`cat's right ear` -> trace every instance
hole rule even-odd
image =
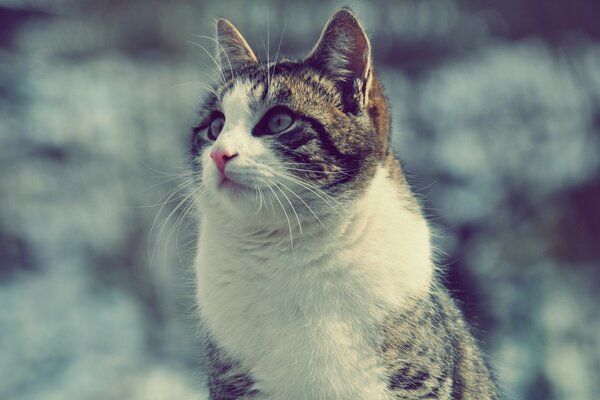
[[[241,34],[232,23],[222,18],[217,20],[217,31],[216,35],[217,47],[217,61],[221,70],[227,79],[231,79],[244,66],[249,64],[259,62],[248,44]]]
[[[306,61],[321,70],[325,71],[335,80],[339,82],[347,102],[351,110],[367,104],[372,75],[372,64],[370,46],[368,37],[357,18],[347,6],[335,12],[325,27],[319,40]]]

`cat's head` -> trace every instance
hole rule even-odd
[[[196,178],[202,186],[204,205],[244,214],[277,213],[281,211],[296,218],[333,211],[336,202],[354,198],[364,189],[388,153],[389,118],[387,106],[380,83],[374,74],[368,37],[353,13],[345,7],[335,13],[325,27],[316,45],[306,58],[294,61],[284,60],[261,63],[237,29],[228,20],[220,19],[217,23],[217,60],[221,73],[220,79],[200,109],[199,121],[193,131],[191,146],[192,162]]]

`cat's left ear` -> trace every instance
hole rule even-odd
[[[257,58],[246,41],[241,34],[232,23],[222,18],[217,21],[217,31],[216,35],[217,47],[217,59],[220,68],[227,79],[232,78],[243,66],[258,62]]]
[[[325,27],[319,40],[310,54],[306,61],[325,71],[332,77],[341,84],[344,100],[353,102],[355,106],[365,106],[368,102],[368,96],[372,75],[372,63],[370,45],[367,35],[353,12],[348,8],[342,8],[333,15]]]

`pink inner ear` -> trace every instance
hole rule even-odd
[[[370,47],[368,39],[365,32],[356,18],[349,10],[343,9],[335,14],[325,28],[319,41],[309,59],[316,62],[317,64],[325,66],[330,73],[337,75],[340,79],[357,78],[367,78],[370,67]]]
[[[239,69],[248,64],[257,63],[258,61],[251,48],[238,30],[228,21],[224,19],[219,19],[217,23],[217,54],[221,69],[225,72],[232,75],[236,73]]]
[[[370,51],[369,44],[366,37],[362,31],[356,36],[357,32],[353,31],[354,36],[352,43],[354,44],[352,49],[346,49],[349,66],[349,69],[358,77],[365,77],[369,66],[369,53]]]

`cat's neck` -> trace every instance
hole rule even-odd
[[[273,272],[305,266],[316,266],[325,259],[333,260],[337,268],[355,268],[372,269],[378,273],[382,271],[382,279],[392,279],[410,292],[422,292],[429,284],[432,273],[431,252],[428,226],[422,216],[404,200],[399,186],[390,176],[390,171],[383,167],[379,167],[369,186],[362,196],[343,211],[332,211],[320,218],[302,220],[302,234],[296,224],[289,225],[280,220],[278,224],[256,223],[241,219],[235,219],[220,213],[207,213],[203,220],[200,237],[211,242],[211,247],[223,247],[217,254],[221,253],[231,257],[249,260],[246,273],[250,273],[256,266],[256,272],[262,275],[270,268],[265,264],[271,264]]]

